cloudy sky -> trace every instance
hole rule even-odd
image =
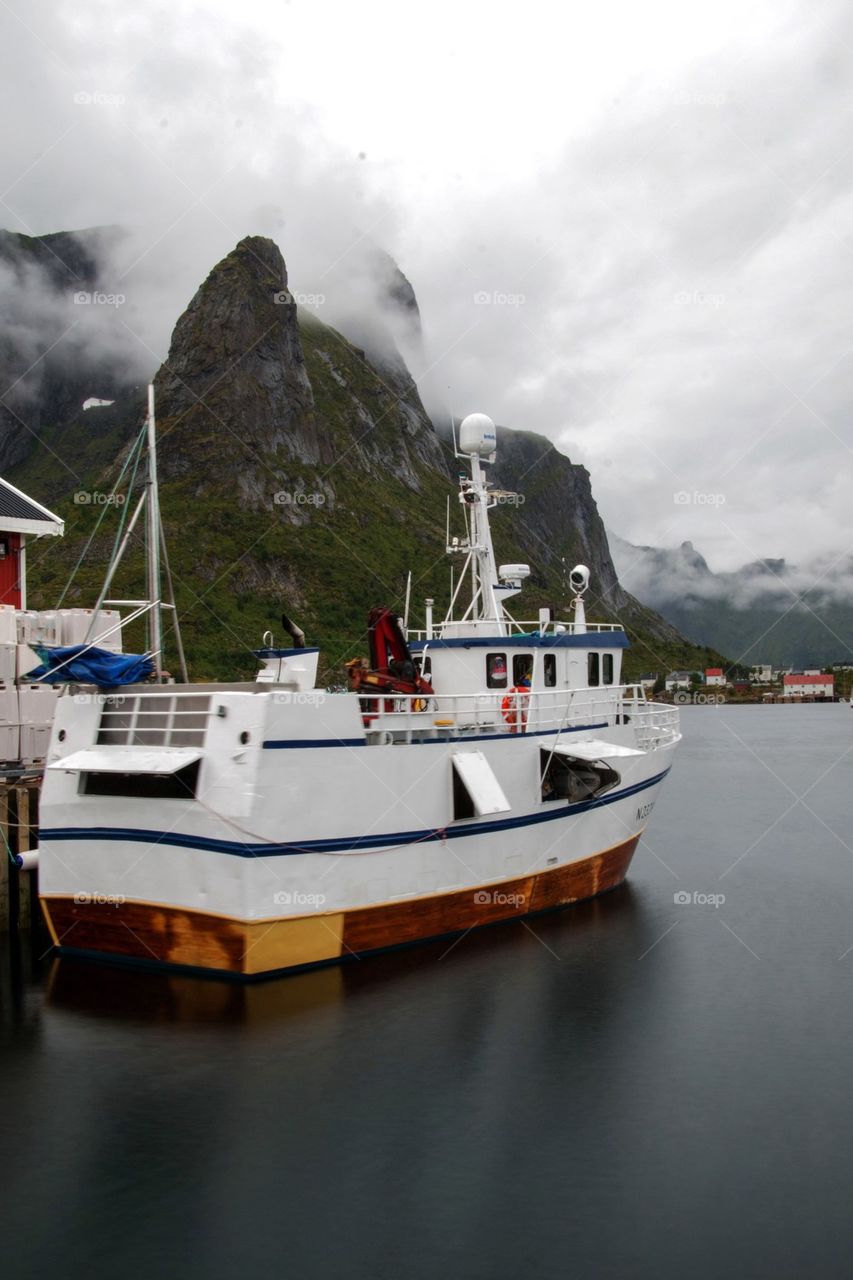
[[[0,8],[0,91],[3,107],[0,225],[30,234],[116,222],[132,232],[115,264],[115,289],[127,295],[119,356],[150,374],[165,354],[173,322],[211,266],[246,233],[271,234],[284,250],[294,290],[325,296],[323,317],[333,321],[351,306],[364,245],[374,242],[390,251],[415,285],[428,344],[414,371],[430,401],[460,414],[480,408],[508,425],[540,430],[589,469],[606,524],[629,541],[668,546],[690,538],[717,570],[769,555],[801,562],[848,552],[853,542],[851,393],[853,246],[853,17],[849,5],[831,3],[597,4],[435,2],[417,9],[384,0],[152,4],[3,2]]]

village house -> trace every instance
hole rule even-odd
[[[665,687],[667,692],[671,692],[678,689],[690,689],[692,681],[692,677],[690,672],[680,671],[670,673],[666,678]]]
[[[705,683],[709,686],[724,686],[727,682],[722,668],[710,668],[705,670]]]
[[[773,681],[773,669],[771,664],[756,664],[752,669],[750,673],[750,679],[753,683],[762,684],[771,684]]]
[[[807,673],[788,673],[783,676],[782,698],[813,698],[832,699],[834,695],[834,676],[822,673],[811,672]]]

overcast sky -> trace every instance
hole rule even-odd
[[[800,562],[853,544],[851,393],[853,360],[853,16],[850,5],[828,3],[560,4],[433,3],[416,8],[382,0],[150,4],[2,2],[0,20],[3,121],[0,225],[31,234],[110,223],[132,229],[115,269],[127,358],[149,373],[165,354],[173,322],[211,266],[246,233],[271,234],[283,249],[294,290],[325,295],[320,316],[337,319],[359,274],[362,246],[372,241],[387,248],[410,278],[420,301],[428,344],[417,375],[428,395],[460,414],[480,408],[507,425],[542,431],[592,472],[593,489],[608,527],[630,541],[667,546],[690,538],[717,570],[769,555]]]

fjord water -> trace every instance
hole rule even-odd
[[[5,958],[2,1249],[5,1275],[225,1277],[274,1274],[307,1277],[720,1277],[847,1277],[851,1274],[853,1157],[853,712],[841,706],[685,708],[682,746],[624,887],[590,904],[393,954],[253,986],[123,971],[81,962]]]

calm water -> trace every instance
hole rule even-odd
[[[215,982],[128,974],[80,962],[7,959],[3,977],[2,1255],[7,1276],[354,1277],[651,1277],[846,1278],[853,1274],[853,712],[838,705],[684,710],[684,743],[625,887],[592,904],[392,955],[248,988]]]

